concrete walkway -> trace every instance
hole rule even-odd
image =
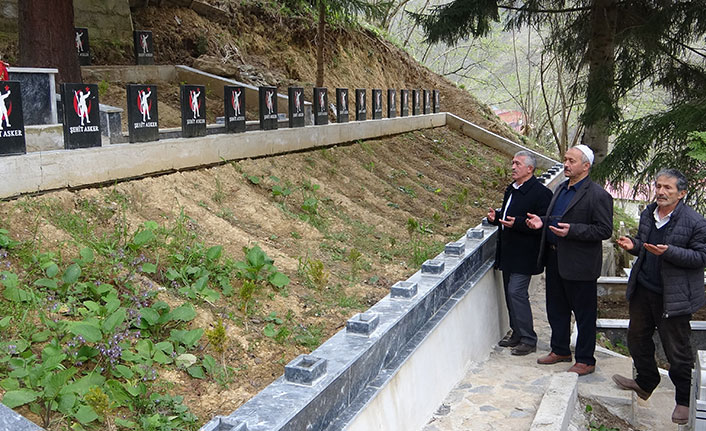
[[[533,277],[530,293],[534,315],[534,323],[539,339],[537,352],[523,357],[511,356],[510,349],[496,346],[485,362],[473,364],[461,382],[452,390],[422,431],[443,431],[462,430],[485,431],[493,430],[514,431],[526,431],[530,429],[536,413],[553,375],[566,371],[572,364],[538,365],[535,360],[549,352],[550,329],[546,317],[544,293],[544,275]],[[681,428],[671,422],[671,413],[674,406],[674,388],[665,374],[661,383],[648,401],[639,400],[632,392],[618,389],[610,379],[613,374],[618,373],[628,376],[633,372],[631,359],[600,348],[596,353],[597,364],[596,373],[578,378],[578,393],[591,403],[603,405],[612,413],[632,424],[634,430],[677,430]],[[572,414],[569,430],[582,430],[588,428],[581,408],[577,406]]]

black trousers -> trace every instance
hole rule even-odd
[[[660,381],[660,377],[655,358],[655,346],[652,338],[656,327],[663,346],[665,354],[669,363],[669,375],[676,389],[675,399],[677,404],[689,407],[691,379],[691,372],[694,361],[690,340],[690,326],[691,314],[672,317],[663,318],[663,296],[638,285],[629,304],[630,321],[628,331],[628,347],[637,371],[636,381],[641,388],[650,393],[656,388]]]
[[[510,325],[513,332],[513,337],[519,336],[522,343],[535,346],[537,342],[537,336],[533,328],[533,319],[531,307],[529,299],[528,290],[531,279],[531,275],[520,274],[507,271],[502,271],[506,302],[509,314]]]
[[[594,355],[596,340],[597,294],[597,287],[596,280],[582,281],[564,279],[559,275],[556,251],[547,246],[546,265],[546,304],[548,320],[552,331],[550,345],[553,352],[558,355],[570,355],[571,313],[575,316],[578,332],[575,354],[576,362],[592,365],[596,362]]]

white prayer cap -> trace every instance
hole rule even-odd
[[[587,146],[583,144],[579,144],[571,148],[575,148],[579,150],[585,155],[588,160],[590,165],[592,166],[594,161],[594,154],[592,150]]]

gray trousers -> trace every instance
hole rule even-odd
[[[533,328],[533,318],[529,298],[528,291],[531,275],[520,274],[502,270],[503,278],[504,291],[509,314],[510,326],[513,332],[513,337],[520,336],[520,342],[528,345],[535,346],[537,342],[537,335]]]

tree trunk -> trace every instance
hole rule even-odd
[[[601,162],[608,152],[608,139],[612,122],[617,120],[617,110],[614,98],[614,71],[615,37],[618,13],[616,0],[595,0],[591,15],[591,37],[588,49],[589,72],[586,97],[586,108],[582,119],[585,126],[585,130],[582,143],[592,148],[595,154],[595,162]]]
[[[19,56],[19,65],[29,67],[49,67],[58,69],[58,82],[82,82],[81,74],[75,42],[74,17],[73,0],[18,0]]]
[[[316,80],[316,87],[323,87],[324,81],[324,60],[323,56],[324,42],[326,18],[325,14],[326,12],[325,0],[319,0],[319,19],[317,28],[316,43],[317,47],[316,56],[317,65]]]

